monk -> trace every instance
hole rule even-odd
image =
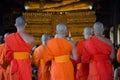
[[[6,75],[5,71],[4,62],[4,55],[5,57],[4,50],[4,44],[0,44],[0,80],[5,80],[5,75]]]
[[[30,56],[30,53],[34,40],[33,36],[30,35],[24,32],[25,26],[27,25],[25,19],[21,16],[19,17],[17,17],[15,23],[15,27],[16,25],[17,32],[13,33],[12,33],[6,37],[5,41],[6,57],[8,61],[9,61],[11,66],[10,69],[10,80],[32,80],[32,73],[31,60],[29,54]]]
[[[76,61],[77,65],[76,78],[76,80],[87,80],[89,72],[89,64],[87,63],[82,63],[81,61],[81,57],[83,53],[84,43],[84,42],[92,36],[92,29],[88,27],[85,27],[84,30],[84,39],[79,41],[76,46],[76,50],[78,58],[77,63]]]
[[[5,59],[5,47],[4,49],[5,46],[3,42],[1,45],[0,43],[0,80],[10,80],[6,72],[7,72],[7,67]],[[6,36],[10,33],[5,33],[4,35],[4,39],[6,38]],[[3,41],[4,41],[4,40],[3,40]]]
[[[115,69],[114,74],[114,80],[118,80],[120,77],[120,67],[119,67]],[[119,46],[117,53],[117,60],[119,64],[120,62],[120,48]]]
[[[38,46],[35,50],[33,54],[33,60],[34,64],[38,67],[38,80],[50,80],[50,75],[49,77],[44,75],[48,73],[45,73],[46,64],[45,66],[46,63],[45,62],[46,59],[44,59],[48,57],[45,56],[48,50],[47,46],[46,48],[46,43],[50,38],[47,34],[43,34],[41,38],[42,44],[43,45]]]
[[[100,22],[96,22],[94,25],[94,35],[96,36],[94,36],[89,39],[85,41],[84,46],[84,55],[82,57],[82,61],[87,63],[88,61],[89,63],[89,71],[88,80],[113,80],[113,76],[112,71],[113,73],[112,67],[112,63],[111,65],[110,58],[112,61],[115,57],[114,53],[114,49],[111,41],[108,39],[104,37],[103,38],[103,33],[104,29],[103,24]]]
[[[56,26],[56,31],[57,37],[49,40],[47,43],[47,46],[49,50],[49,56],[52,56],[48,59],[52,61],[51,70],[51,80],[74,80],[74,71],[72,63],[70,59],[78,60],[77,59],[76,51],[75,49],[75,45],[72,41],[68,41],[66,37],[67,29],[66,25],[65,25],[61,23]]]

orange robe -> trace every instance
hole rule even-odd
[[[112,65],[109,58],[110,55],[112,50],[112,47],[108,44],[98,39],[98,38],[94,36],[88,40],[85,41],[84,48],[84,54],[82,58],[83,61],[85,62],[89,62],[89,73],[88,80],[113,80],[112,73]]]
[[[5,42],[6,56],[7,60],[11,62],[10,72],[10,76],[11,80],[32,80],[32,73],[31,62],[29,54],[31,50],[32,46],[32,44],[26,43],[21,37],[18,33],[13,33],[9,35],[8,35],[5,40]]]
[[[52,57],[50,57],[52,61],[51,70],[51,80],[74,80],[74,71],[72,62],[70,60],[70,56],[72,49],[72,45],[66,40],[62,38],[54,38],[56,39],[52,39],[48,41],[47,45],[50,52],[49,55]]]
[[[76,46],[76,50],[78,58],[77,63],[77,67],[76,76],[76,80],[87,80],[89,72],[89,64],[87,63],[82,63],[81,61],[81,57],[83,53],[83,51],[85,39],[80,41],[79,41]]]
[[[117,52],[117,60],[120,64],[120,47]]]
[[[46,73],[45,70],[47,66],[46,64],[45,66],[46,62],[46,57],[47,59],[46,55],[48,52],[48,48],[46,46],[40,45],[40,46],[36,48],[33,54],[33,59],[34,63],[38,68],[38,80],[50,80],[50,75],[48,76],[45,75],[48,74],[50,73]],[[48,70],[47,69],[47,71],[48,71]]]
[[[5,54],[4,49],[4,44],[0,44],[0,80],[6,80],[6,73],[5,69],[6,65],[4,63]]]

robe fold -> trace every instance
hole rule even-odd
[[[7,80],[7,79],[6,75],[7,77],[6,72],[6,67],[7,67],[5,63],[5,53],[4,44],[0,44],[0,80]]]
[[[52,39],[47,42],[47,45],[50,52],[49,51],[49,55],[52,57],[50,57],[52,61],[51,70],[51,80],[74,80],[74,71],[72,63],[70,59],[70,55],[72,50],[72,46],[71,43],[66,40],[62,38],[54,38],[56,39]]]
[[[108,44],[98,39],[97,37],[93,36],[93,37],[86,41],[84,47],[84,54],[82,58],[83,61],[85,62],[89,62],[89,73],[88,80],[113,80],[112,69],[112,64],[111,64],[109,56],[110,56],[112,50],[112,46],[111,46]]]
[[[20,33],[13,33],[9,35],[8,35],[5,40],[5,41],[6,57],[9,62],[11,63],[10,72],[10,79],[13,80],[32,80],[32,75],[31,60],[29,54],[31,50],[32,46],[32,44],[27,43],[23,40],[19,34]]]
[[[83,51],[85,39],[84,39],[80,41],[79,41],[76,46],[76,50],[78,58],[77,63],[76,61],[77,65],[76,78],[76,80],[87,80],[89,71],[89,65],[90,64],[81,62],[81,57],[83,53]]]
[[[50,71],[48,70],[49,68],[48,69],[49,65],[48,67],[46,61],[47,56],[46,56],[48,52],[48,48],[46,46],[40,45],[40,46],[36,48],[33,54],[33,60],[34,64],[38,67],[38,80],[50,80]]]

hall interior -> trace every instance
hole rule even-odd
[[[113,39],[112,33],[113,35],[113,30],[110,32],[111,27],[119,24],[120,22],[120,17],[118,14],[120,11],[119,0],[115,0],[116,1],[110,0],[11,0],[5,0],[1,3],[2,5],[1,7],[0,5],[0,10],[4,11],[0,13],[1,16],[0,17],[1,18],[0,22],[0,26],[2,27],[0,31],[1,32],[0,34],[4,34],[6,32],[15,32],[16,30],[15,25],[14,27],[15,19],[15,18],[21,15],[24,16],[27,22],[27,25],[25,31],[35,37],[35,45],[37,44],[41,44],[40,37],[41,39],[41,35],[46,33],[46,34],[50,35],[51,38],[53,38],[55,34],[55,29],[57,24],[59,23],[63,23],[67,26],[68,30],[67,38],[71,38],[74,42],[78,42],[76,41],[83,39],[83,31],[84,27],[93,27],[94,22],[98,21],[102,22],[105,26],[105,35],[110,38],[114,41]],[[119,33],[118,33],[118,43],[120,42],[119,35]],[[119,32],[119,27],[119,25],[117,30],[118,30],[117,32]],[[116,2],[118,1],[118,3]],[[112,36],[112,38],[110,37]],[[111,33],[111,36],[110,35]]]

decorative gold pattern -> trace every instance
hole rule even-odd
[[[45,13],[31,12],[27,12],[23,13],[23,17],[24,16],[26,20],[28,25],[27,24],[26,31],[27,33],[32,34],[35,38],[35,44],[39,44],[41,43],[40,40],[41,35],[45,33],[49,34],[52,37],[54,37],[55,33],[56,25],[59,23],[63,23],[67,25],[68,31],[68,32],[72,32],[71,33],[72,38],[75,42],[83,38],[83,28],[87,26],[90,27],[92,27],[94,22],[96,21],[95,12],[93,11],[80,11],[78,12],[68,12],[52,13]]]

